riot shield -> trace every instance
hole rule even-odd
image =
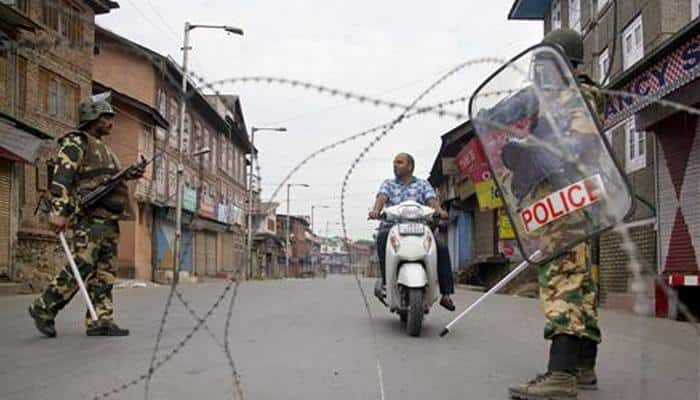
[[[633,203],[629,184],[613,157],[608,144],[602,136],[597,113],[587,99],[591,98],[591,87],[581,89],[568,62],[556,48],[546,45],[537,45],[525,51],[490,76],[470,98],[469,112],[478,138],[483,147],[489,167],[515,231],[518,244],[524,258],[532,263],[545,263],[567,251],[577,244],[603,232],[621,222],[631,211]]]

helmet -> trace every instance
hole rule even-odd
[[[559,47],[571,62],[576,64],[583,63],[584,53],[583,37],[576,31],[572,29],[557,29],[550,32],[543,38],[542,43]]]
[[[96,120],[101,116],[106,114],[113,116],[115,113],[111,105],[111,92],[105,92],[99,94],[87,97],[81,102],[78,108],[79,120],[78,126],[81,128],[90,122]]]

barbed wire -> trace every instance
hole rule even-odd
[[[376,107],[381,106],[387,107],[390,109],[405,109],[409,106],[400,103],[381,99],[344,90],[330,87],[320,84],[300,80],[271,76],[254,76],[236,77],[210,82],[208,82],[203,78],[192,73],[187,73],[201,84],[196,90],[217,90],[214,88],[228,84],[241,83],[261,83],[287,85],[308,90],[312,90],[332,96],[340,96],[347,100],[355,100],[361,103],[367,103]],[[450,111],[443,111],[436,114],[442,117],[464,118],[464,114]],[[214,91],[218,94],[220,92]]]
[[[167,299],[148,372],[110,391],[94,397],[95,399],[111,397],[143,381],[148,386],[154,373],[183,349],[197,331],[203,327],[220,347],[222,346],[206,324],[207,320],[220,305],[227,293],[234,287],[229,306],[226,321],[223,347],[226,354],[239,398],[243,399],[243,393],[240,383],[240,377],[231,356],[229,337],[230,322],[241,279],[240,279],[241,266],[236,270],[235,286],[233,280],[228,282],[223,291],[209,310],[201,319],[177,289],[177,284],[173,283]],[[344,202],[346,187],[354,170],[370,149],[399,124],[414,116],[428,113],[443,117],[454,117],[459,120],[467,117],[463,114],[451,111],[440,110],[440,106],[426,107],[422,108],[415,106],[425,95],[420,96],[410,105],[404,105],[399,103],[327,87],[322,85],[291,79],[275,77],[258,76],[234,78],[209,83],[195,90],[210,89],[227,84],[242,82],[259,84],[263,83],[288,85],[357,101],[375,106],[403,109],[402,113],[390,122],[349,137],[318,149],[297,165],[277,188],[271,197],[271,202],[287,181],[305,164],[319,154],[383,129],[381,134],[374,138],[353,162],[342,181],[341,200],[341,215],[344,240],[350,254],[349,240],[345,223]],[[197,323],[178,345],[162,359],[155,362],[167,319],[173,296],[177,297]],[[34,39],[22,38],[17,41],[0,41],[0,49],[13,50],[24,48],[38,50],[62,47],[75,48],[93,48],[96,43],[86,42],[76,44],[62,37],[43,37]],[[361,285],[358,275],[355,270],[354,276],[363,298],[364,304],[372,326],[380,385],[381,398],[384,398],[383,376],[378,353],[377,335],[374,326],[368,300]],[[659,99],[651,99],[649,104],[653,102],[696,115],[700,115],[700,110],[678,103]],[[643,96],[633,93],[604,89],[599,90],[604,93],[648,100],[650,96]],[[625,231],[627,237],[623,237],[624,250],[632,257],[637,255],[633,242],[629,236],[629,232]],[[464,97],[443,103],[454,102],[446,105],[452,105],[466,101],[470,97]],[[683,303],[679,302],[682,312],[693,318]],[[215,93],[231,111],[231,106],[216,90]],[[657,275],[664,290],[670,290],[668,284]],[[203,79],[197,77],[193,71],[188,74],[202,83]],[[489,59],[496,63],[505,64],[505,60]],[[195,95],[194,88],[186,96]],[[440,83],[436,82],[426,92]],[[698,329],[697,322],[693,319],[694,326]],[[629,264],[638,264],[637,259]],[[60,12],[66,13],[64,9],[58,8]],[[457,67],[448,74],[456,72]],[[94,25],[94,20],[88,22]],[[190,97],[184,97],[185,102]]]
[[[215,310],[219,307],[226,295],[234,285],[234,281],[230,280],[214,303],[197,323],[177,344],[167,355],[150,367],[147,373],[142,374],[135,378],[123,384],[115,386],[113,389],[94,396],[92,400],[98,400],[110,397],[130,388],[150,378],[148,374],[152,375],[182,350],[188,342],[192,339],[194,335],[205,323],[211,316]]]
[[[345,198],[347,185],[352,172],[368,151],[386,135],[405,119],[408,113],[426,96],[434,89],[449,78],[468,66],[497,61],[494,57],[465,62],[459,65],[450,70],[439,78],[426,89],[392,121],[386,126],[382,128],[382,132],[378,135],[365,147],[357,158],[353,161],[342,182],[340,205],[342,235],[349,259],[351,265],[353,265],[353,253],[350,239],[347,232],[347,228],[345,216]],[[357,286],[362,298],[369,321],[370,327],[372,331],[373,345],[373,349],[375,356],[379,387],[381,400],[385,400],[385,395],[383,375],[383,370],[381,362],[376,328],[370,306],[368,298],[362,286],[357,269],[353,267],[353,274]]]

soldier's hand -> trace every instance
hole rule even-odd
[[[441,209],[440,209],[436,211],[436,216],[441,220],[445,220],[449,219],[449,215],[445,210]]]
[[[144,175],[146,166],[142,164],[137,165],[139,166],[130,167],[126,174],[126,178],[129,180],[139,179],[140,178]]]
[[[49,218],[49,223],[51,227],[52,230],[57,233],[61,232],[65,230],[67,224],[67,220],[65,217],[61,216],[54,215],[50,215]]]
[[[376,220],[379,219],[380,215],[380,211],[373,210],[371,211],[370,211],[368,215],[368,219],[372,220]]]

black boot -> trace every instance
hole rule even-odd
[[[98,323],[87,328],[86,332],[87,336],[128,336],[130,332],[128,329],[121,328],[112,321],[99,321]]]
[[[597,351],[598,343],[590,339],[582,338],[579,355],[577,363],[577,384],[580,389],[589,390],[597,390],[597,376],[595,372],[595,366],[597,355]]]
[[[38,311],[36,310],[34,305],[30,305],[28,310],[29,314],[33,319],[36,327],[42,334],[50,338],[56,337],[57,333],[55,329],[55,325],[54,320],[42,317]]]

